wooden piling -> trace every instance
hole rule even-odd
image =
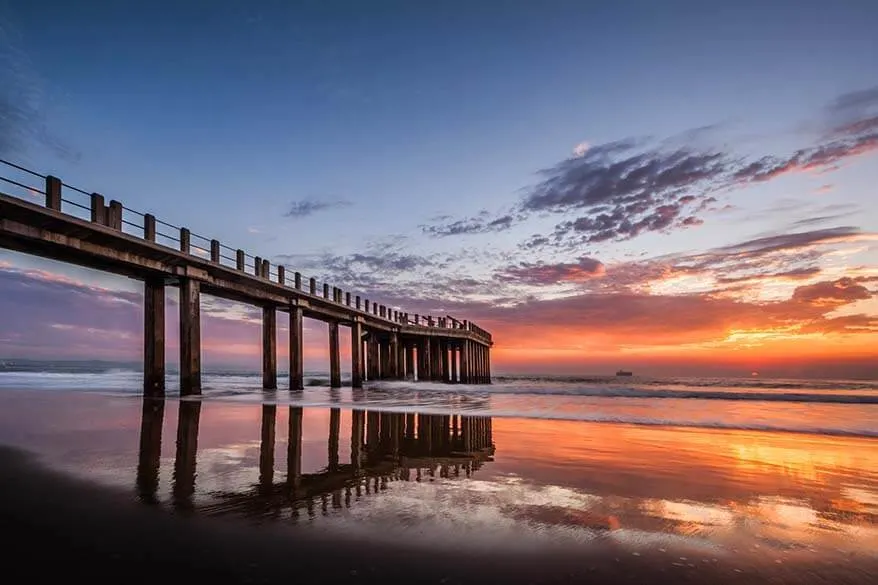
[[[469,348],[470,342],[466,340],[461,341],[460,364],[460,382],[466,384],[472,383],[471,378]]]
[[[399,347],[399,341],[397,332],[393,331],[390,336],[390,341],[388,349],[389,351],[389,368],[388,377],[392,379],[399,379],[401,376],[400,372]]]
[[[200,304],[200,283],[196,280],[184,277],[180,281],[179,293],[180,327],[179,343],[180,355],[180,390],[181,396],[201,394],[201,371]]]
[[[165,285],[162,279],[149,279],[144,282],[144,395],[150,397],[160,397],[165,395]]]
[[[351,382],[352,388],[362,388],[363,384],[362,376],[363,358],[362,322],[356,317],[350,326],[351,336]]]
[[[330,387],[335,388],[341,387],[340,358],[339,335],[339,324],[335,320],[328,323],[329,331],[330,368]]]
[[[443,339],[440,343],[441,360],[443,381],[447,383],[451,382],[451,371],[449,353],[449,349],[447,341]]]
[[[210,261],[219,264],[221,261],[221,252],[220,243],[217,239],[212,239],[210,243]]]
[[[303,310],[300,306],[291,305],[289,312],[289,368],[290,390],[302,390],[304,387],[303,364]]]
[[[246,268],[245,263],[245,252],[239,248],[236,252],[236,269],[243,272]]]
[[[276,310],[274,306],[263,306],[262,331],[262,357],[263,379],[263,389],[267,389],[272,390],[277,389],[277,354],[276,331],[277,327]]]
[[[455,383],[459,382],[458,365],[459,350],[456,342],[452,342],[450,345],[450,382]]]

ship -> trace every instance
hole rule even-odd
[[[627,377],[633,376],[633,372],[629,371],[622,370],[618,370],[616,373],[617,378],[622,376]]]

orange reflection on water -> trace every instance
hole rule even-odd
[[[871,439],[768,432],[687,429],[537,420],[494,419],[494,434],[500,456],[493,469],[511,472],[514,467],[527,468],[535,481],[571,487],[599,498],[592,511],[614,512],[623,527],[701,537],[732,546],[764,546],[790,549],[826,545],[840,540],[859,549],[878,548],[878,445]]]

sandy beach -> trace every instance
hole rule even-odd
[[[413,414],[212,402],[149,401],[96,394],[7,390],[0,395],[0,454],[4,471],[0,497],[9,560],[26,560],[31,579],[57,574],[100,582],[149,582],[174,578],[263,583],[297,580],[308,583],[366,583],[373,582],[452,583],[497,582],[522,583],[871,583],[878,568],[878,470],[873,439],[817,437],[803,434],[683,429],[508,418],[429,416],[407,433]]]

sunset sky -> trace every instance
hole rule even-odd
[[[0,156],[226,243],[409,313],[451,315],[474,321],[494,334],[493,371],[606,374],[625,367],[649,375],[878,376],[878,2],[617,2],[545,1],[415,2],[212,2],[89,3],[0,1]],[[0,358],[140,360],[142,305],[140,282],[0,250]],[[259,365],[260,310],[206,297],[203,304],[204,368]],[[326,325],[306,321],[306,369],[326,368]],[[171,303],[167,333],[173,346],[177,335]]]

